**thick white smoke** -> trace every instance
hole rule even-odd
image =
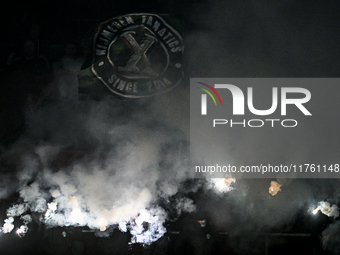
[[[187,172],[185,143],[188,139],[189,120],[188,113],[188,88],[177,88],[167,94],[145,102],[127,101],[79,102],[67,101],[65,97],[72,97],[61,88],[75,88],[74,76],[68,80],[64,77],[55,83],[66,101],[54,103],[44,101],[37,111],[29,114],[26,132],[13,148],[17,167],[18,180],[15,185],[8,185],[10,177],[4,176],[0,177],[0,199],[7,196],[16,188],[22,202],[8,209],[8,214],[1,231],[6,234],[14,230],[14,217],[20,218],[23,224],[17,231],[21,234],[26,232],[32,212],[41,214],[41,220],[47,227],[68,226],[86,226],[104,234],[111,227],[116,227],[124,232],[129,231],[132,236],[131,242],[152,243],[165,233],[166,212],[157,203],[158,198],[166,200],[177,193],[182,181],[192,176]],[[316,37],[324,34],[321,26],[316,34],[297,19],[287,20],[285,15],[292,7],[290,3],[271,2],[266,9],[262,4],[253,2],[250,6],[239,3],[230,4],[223,1],[215,1],[209,11],[203,6],[200,12],[194,11],[188,15],[195,27],[200,28],[186,38],[188,53],[186,60],[189,65],[186,71],[190,77],[222,77],[229,76],[240,77],[311,76],[330,76],[328,70],[337,70],[333,65],[337,60],[337,55],[328,50],[329,41]],[[231,224],[231,234],[239,237],[243,246],[242,237],[268,227],[279,227],[294,220],[298,212],[313,196],[314,187],[303,184],[286,186],[277,196],[268,195],[268,182],[242,181],[239,187],[231,180],[215,179],[208,182],[209,189],[221,195],[219,199],[200,202],[202,206],[220,225]],[[266,139],[267,133],[255,137],[242,131],[238,136],[230,137],[231,155],[222,155],[236,161],[245,158],[261,158],[264,154],[285,162],[293,158],[309,159],[314,156],[308,154],[308,149],[316,145],[313,138],[308,144],[301,144],[300,139],[269,140],[259,149],[258,142]],[[178,214],[195,211],[198,206],[189,198],[178,198],[173,206]],[[321,212],[333,218],[339,217],[338,208],[325,203],[319,205]],[[340,224],[334,224],[324,233],[325,239],[339,242],[336,235]],[[81,158],[68,161],[57,155],[65,156],[67,150],[80,151]],[[296,22],[302,27],[290,32],[291,24]],[[318,62],[306,61],[306,56],[313,56]],[[267,19],[268,12],[278,19]],[[324,63],[326,58],[332,60]],[[198,59],[212,60],[207,62]],[[299,134],[298,138],[307,135]]]
[[[130,221],[129,229],[131,234],[132,234],[132,238],[131,243],[137,243],[150,244],[154,242],[164,235],[166,231],[164,224],[166,217],[166,212],[161,208],[157,207],[150,210],[142,210],[139,214],[134,221]],[[143,226],[145,222],[147,226]]]
[[[12,231],[14,227],[13,221],[14,223],[14,219],[13,217],[9,217],[9,218],[4,220],[5,223],[4,224],[1,230],[4,233],[8,233]]]
[[[181,182],[189,176],[186,167],[188,155],[185,145],[187,141],[187,122],[182,123],[180,119],[184,113],[181,105],[173,102],[184,101],[170,93],[159,100],[135,101],[125,102],[118,99],[102,102],[60,102],[48,104],[29,116],[28,130],[12,149],[10,154],[20,158],[16,163],[18,182],[17,191],[22,202],[10,207],[7,212],[8,216],[2,228],[2,233],[10,233],[14,228],[14,217],[21,217],[22,225],[16,230],[19,236],[23,236],[27,231],[31,220],[29,213],[39,213],[41,221],[49,228],[67,226],[86,226],[105,235],[106,231],[113,227],[117,227],[122,231],[129,231],[132,236],[131,242],[150,244],[163,236],[166,231],[164,224],[168,217],[164,209],[156,205],[159,198],[166,200],[177,193]],[[176,199],[174,207],[178,215],[184,212],[191,212],[196,209],[190,198]],[[69,147],[85,153],[79,159],[63,162]],[[19,148],[25,147],[29,149],[23,151]],[[28,147],[33,141],[36,145]]]

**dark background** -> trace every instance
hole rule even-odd
[[[171,15],[180,21],[178,27],[182,31],[185,48],[184,64],[185,76],[184,82],[180,86],[189,87],[188,78],[193,77],[339,77],[340,37],[340,9],[338,1],[315,1],[309,0],[295,1],[105,1],[61,0],[63,1],[28,1],[24,3],[9,1],[2,3],[1,10],[0,68],[2,78],[6,77],[8,55],[13,52],[19,52],[21,43],[27,36],[29,28],[33,23],[38,24],[41,30],[41,54],[51,63],[61,57],[64,44],[70,41],[77,43],[78,55],[82,55],[81,43],[98,23],[119,15],[138,12],[146,12]],[[306,213],[311,199],[316,201],[333,198],[333,203],[338,203],[338,190],[339,184],[337,180],[302,180],[294,187],[294,180],[286,190],[287,198],[282,202],[273,198],[267,193],[270,180],[245,180],[237,182],[235,190],[247,190],[249,196],[242,196],[237,193],[222,198],[211,192],[188,192],[190,185],[199,180],[189,180],[181,184],[180,190],[193,200],[199,209],[195,214],[184,214],[175,222],[167,224],[168,234],[151,246],[129,245],[130,236],[117,231],[113,232],[109,238],[99,238],[90,233],[83,233],[81,228],[56,228],[39,232],[39,226],[35,225],[22,240],[13,233],[0,236],[0,254],[163,254],[226,254],[338,254],[339,246],[338,238],[334,237],[323,246],[323,231],[332,223],[334,227],[328,231],[335,234],[339,228],[339,223],[321,214],[317,220]],[[7,133],[11,137],[1,144],[2,152],[11,147],[25,129]],[[13,194],[7,199],[2,200],[2,216],[7,208],[17,200],[18,196],[14,187]],[[6,91],[10,97],[25,98],[25,95],[18,95],[7,87],[7,83],[1,82],[1,92]],[[305,233],[309,235],[300,237],[284,237],[272,236],[276,233]],[[212,224],[204,229],[197,224],[197,220],[203,217],[211,219]],[[282,212],[293,212],[293,215],[287,213],[289,220],[279,220]],[[57,165],[68,165],[68,155],[65,159],[57,161]],[[17,107],[11,102],[1,105],[5,108]],[[264,209],[269,203],[273,204],[270,210]],[[211,233],[212,239],[206,239],[206,233]],[[6,118],[1,118],[1,124],[6,125]],[[61,236],[62,231],[68,232],[65,238]],[[78,151],[81,159],[84,152]],[[253,209],[261,213],[252,214]],[[10,171],[6,164],[6,173]]]
[[[35,23],[39,25],[41,29],[42,54],[50,61],[55,60],[60,53],[63,44],[70,41],[80,42],[98,23],[119,15],[138,12],[147,12],[161,14],[170,14],[177,17],[181,20],[180,28],[184,33],[186,44],[186,60],[190,62],[186,67],[188,76],[213,77],[217,76],[252,77],[337,77],[339,52],[339,3],[333,0],[323,1],[283,1],[277,2],[263,1],[205,1],[201,0],[179,1],[71,1],[28,1],[20,5],[15,1],[6,1],[1,8],[1,29],[2,33],[1,48],[1,68],[3,69],[8,57],[8,52],[17,50],[19,42],[26,37],[31,24]],[[209,63],[208,67],[202,63]]]

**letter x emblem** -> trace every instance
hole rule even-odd
[[[138,44],[136,40],[133,36],[134,35],[131,35],[136,33],[133,31],[124,32],[121,36],[125,38],[129,43],[133,49],[134,51],[133,55],[131,55],[131,56],[124,67],[118,67],[118,69],[122,71],[133,72],[138,72],[139,68],[136,66],[141,59],[142,59],[147,67],[151,66],[150,65],[149,59],[147,58],[146,53],[148,50],[153,44],[157,39],[147,34],[144,36],[148,37],[143,41],[141,45]]]

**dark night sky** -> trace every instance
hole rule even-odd
[[[65,0],[61,1],[28,1],[20,6],[14,1],[7,1],[2,7],[2,15],[3,47],[1,51],[1,63],[5,60],[7,53],[5,48],[12,47],[20,41],[27,26],[32,23],[38,23],[42,28],[41,36],[42,42],[48,45],[59,45],[71,40],[79,40],[98,23],[119,15],[138,12],[165,13],[179,16],[183,24],[184,36],[193,35],[185,39],[185,46],[188,51],[187,58],[191,66],[192,58],[199,57],[213,59],[217,62],[224,58],[218,66],[224,65],[229,69],[228,76],[309,76],[338,76],[336,67],[339,54],[340,30],[339,17],[340,9],[338,1],[282,1],[278,2],[268,1],[207,1],[201,0],[179,1],[108,1],[104,0],[96,1]],[[268,70],[259,74],[253,67],[248,67],[246,56],[251,56],[262,62],[276,62],[269,64],[274,70]],[[197,66],[197,70],[189,76],[225,76],[225,71],[207,69],[203,66]],[[193,32],[207,32],[211,39],[203,49],[201,47],[206,39],[192,33]],[[315,61],[323,64],[322,70],[317,70]],[[195,56],[197,51],[204,51],[203,55]],[[227,59],[238,58],[236,62]],[[191,68],[187,68],[188,73],[192,72]]]

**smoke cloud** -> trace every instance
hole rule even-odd
[[[253,234],[280,229],[289,232],[298,217],[311,217],[304,215],[311,204],[331,198],[337,198],[339,194],[339,180],[290,180],[283,182],[265,179],[237,179],[190,180],[193,176],[189,169],[188,149],[189,137],[189,77],[337,77],[339,53],[332,49],[339,43],[330,38],[337,38],[334,31],[324,33],[325,28],[330,29],[323,17],[304,17],[305,8],[318,9],[318,5],[315,1],[308,6],[287,2],[268,1],[265,8],[261,2],[252,1],[248,3],[219,1],[209,2],[202,1],[194,6],[186,16],[192,28],[185,36],[186,52],[184,63],[186,76],[181,84],[170,92],[153,98],[133,100],[109,99],[81,102],[63,98],[54,100],[46,96],[35,109],[28,109],[26,113],[26,128],[20,139],[1,155],[3,173],[0,179],[0,200],[17,192],[20,197],[14,205],[10,205],[1,232],[8,233],[14,230],[14,218],[19,218],[22,223],[18,233],[26,233],[32,219],[31,213],[40,213],[42,222],[49,228],[60,226],[86,226],[96,231],[98,236],[107,236],[115,228],[132,235],[131,243],[151,244],[166,233],[165,223],[170,220],[169,211],[178,217],[186,213],[204,218],[208,215],[207,223],[213,228],[227,232],[233,241],[232,249],[246,253],[260,244]],[[315,140],[301,144],[301,137],[307,137],[305,133],[296,134],[295,138],[266,140],[267,133],[257,132],[255,136],[243,130],[228,138],[231,149],[229,155],[221,155],[234,163],[246,158],[258,159],[265,155],[283,163],[297,158],[308,161],[316,155],[310,154],[309,148],[324,145],[321,141],[338,137],[337,125],[329,129],[329,133],[317,139],[320,124],[310,123],[311,134],[315,134]],[[319,202],[320,211],[336,221],[322,232],[324,249],[340,250],[338,237],[339,225],[336,220],[339,215],[338,207],[327,202]],[[77,86],[75,77],[62,78],[50,85],[57,86],[56,93],[66,94],[65,85]],[[268,190],[268,185],[274,183],[274,191]],[[321,159],[328,155],[317,155]]]
[[[166,231],[164,225],[167,218],[167,212],[156,204],[159,199],[166,199],[177,194],[181,182],[190,176],[186,166],[188,162],[187,146],[188,142],[187,94],[182,86],[176,89],[181,96],[171,92],[153,99],[124,101],[117,98],[98,102],[94,101],[83,102],[66,100],[52,100],[47,96],[36,111],[27,113],[27,130],[5,155],[7,160],[15,165],[17,180],[16,190],[22,202],[9,208],[2,232],[7,233],[12,231],[14,218],[21,216],[22,225],[17,231],[18,235],[26,234],[30,220],[30,213],[40,213],[40,219],[47,228],[61,226],[84,226],[100,231],[99,235],[105,236],[112,227],[117,227],[122,231],[129,231],[132,236],[131,242],[149,244],[162,237]],[[174,207],[178,214],[195,211],[193,201],[188,198],[176,199]],[[4,186],[3,196],[9,193],[6,189],[12,185]],[[55,81],[51,86],[61,84]],[[11,161],[18,156],[19,160]],[[68,82],[75,81],[71,78]]]

